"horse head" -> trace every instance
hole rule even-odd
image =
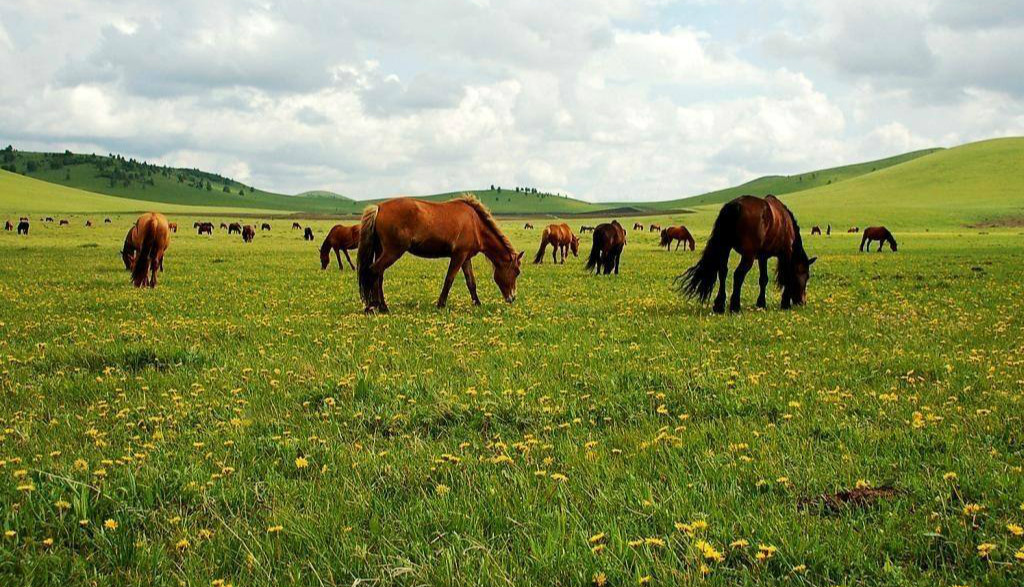
[[[506,302],[513,303],[516,298],[516,281],[521,272],[521,261],[525,252],[519,252],[517,255],[513,250],[507,257],[494,263],[494,281],[498,286]]]

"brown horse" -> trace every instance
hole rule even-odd
[[[626,243],[626,234],[624,228],[614,219],[611,223],[600,224],[594,229],[592,249],[586,265],[586,271],[596,270],[595,274],[599,276],[602,272],[606,275],[613,271],[618,275],[620,258],[623,248]]]
[[[644,225],[638,222],[635,222],[633,226],[633,230],[638,230],[643,231],[644,229]]]
[[[324,240],[320,249],[320,255],[322,270],[326,269],[330,262],[330,254],[332,250],[337,258],[339,269],[343,271],[343,265],[341,259],[341,252],[343,252],[350,267],[354,270],[355,268],[347,251],[357,249],[360,241],[360,225],[344,226],[339,224],[334,226],[329,232],[327,236]]]
[[[133,225],[128,231],[125,238],[121,253],[122,259],[126,270],[131,271],[133,267],[138,250],[136,234],[137,234],[136,225]]]
[[[243,242],[248,243],[253,242],[255,235],[255,228],[251,225],[246,225],[241,229],[241,234]]]
[[[133,242],[137,252],[132,265],[132,281],[136,287],[148,286],[153,289],[157,283],[157,271],[163,267],[163,259],[170,240],[170,233],[167,220],[162,214],[151,212],[139,217],[134,228],[135,233]]]
[[[92,227],[93,225],[91,221],[92,220],[87,220],[85,224],[85,227]]]
[[[816,225],[812,227],[811,231],[811,235],[819,235],[823,234],[819,226]]]
[[[304,231],[304,240],[309,241],[315,240],[314,239],[314,233],[311,227],[306,227]]]
[[[292,227],[292,229],[302,229],[302,226],[297,222],[293,222]]]
[[[28,220],[20,220],[17,229],[17,235],[28,235],[29,231],[30,225]]]
[[[105,218],[104,221],[105,224],[109,224],[113,222],[112,221],[110,218]]]
[[[781,308],[787,309],[794,305],[803,305],[806,299],[806,285],[810,276],[810,267],[817,258],[808,258],[803,246],[797,222],[790,210],[774,196],[770,195],[763,199],[751,196],[742,196],[725,204],[716,219],[712,233],[699,261],[682,275],[675,278],[678,289],[690,297],[697,297],[703,302],[708,300],[717,280],[720,287],[713,306],[715,313],[724,313],[726,297],[725,285],[730,253],[735,249],[741,256],[741,261],[734,274],[733,288],[729,309],[733,312],[740,311],[740,292],[745,277],[756,259],[760,270],[758,308],[766,307],[765,289],[768,282],[767,261],[773,257],[778,257],[777,284],[782,290]]]
[[[362,218],[360,240],[357,257],[360,289],[366,312],[388,312],[383,290],[383,273],[406,252],[425,258],[451,258],[437,306],[444,307],[452,284],[458,271],[462,270],[474,305],[480,305],[471,260],[480,252],[494,265],[494,279],[506,301],[511,304],[516,299],[516,285],[523,253],[516,251],[485,206],[474,196],[466,195],[443,203],[397,198],[366,208]]]
[[[671,226],[661,231],[661,239],[659,247],[666,247],[666,250],[671,250],[672,241],[676,241],[676,250],[678,250],[680,244],[684,244],[684,251],[688,245],[690,251],[695,250],[695,240],[691,234],[685,226]]]
[[[66,219],[61,219],[59,222],[59,226],[66,226],[70,224],[68,220]]]
[[[228,225],[225,223],[220,223],[219,229],[225,230],[228,229]]]
[[[178,227],[177,223],[171,222],[169,222],[168,225],[170,231],[174,233],[177,233]]]
[[[203,234],[212,235],[213,231],[213,223],[209,222],[202,222],[196,223],[197,231],[198,236]]]
[[[261,226],[261,231],[271,231],[271,225],[268,223],[262,223]]]
[[[529,230],[530,230],[534,229],[534,225],[531,223],[528,222],[524,224],[524,229]]]
[[[541,236],[540,248],[537,253],[533,262],[536,264],[542,263],[545,250],[549,243],[553,248],[553,263],[559,263],[558,253],[561,252],[561,262],[563,265],[570,248],[575,258],[578,257],[579,240],[568,225],[564,224],[552,224],[545,228]]]
[[[12,231],[14,228],[14,226],[9,219],[5,223],[4,230],[7,231]]]
[[[649,232],[657,232],[661,230],[662,228],[660,225],[656,224],[651,224],[649,230]]]
[[[897,252],[897,243],[890,231],[886,228],[881,226],[875,226],[864,229],[860,249],[862,253],[865,249],[865,244],[870,251],[872,241],[879,241],[879,245],[877,251],[881,251],[885,243],[888,243],[893,252]]]
[[[242,227],[240,223],[231,223],[228,227],[228,234],[242,233]]]
[[[588,232],[592,232],[596,229],[592,226],[582,225],[579,231],[580,235],[581,234]]]
[[[859,233],[860,231],[859,227],[852,227],[847,230],[847,233]]]

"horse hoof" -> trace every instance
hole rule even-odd
[[[722,305],[715,305],[713,308],[713,312],[716,314],[723,314],[725,313],[725,309],[724,304]]]

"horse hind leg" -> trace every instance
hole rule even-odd
[[[718,276],[719,288],[713,306],[713,312],[719,314],[725,313],[726,291],[725,291],[728,266],[728,258],[726,257],[722,260],[718,270]]]
[[[381,313],[387,313],[389,309],[386,302],[383,290],[383,284],[384,272],[400,258],[402,253],[393,253],[382,250],[370,268],[374,277],[374,283],[371,289],[370,301],[366,308],[366,312],[371,312],[375,310]]]

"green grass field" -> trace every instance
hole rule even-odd
[[[655,234],[630,232],[618,278],[584,275],[581,259],[524,268],[515,305],[501,303],[484,258],[476,261],[483,307],[471,307],[463,282],[457,281],[446,311],[433,308],[446,262],[404,258],[386,275],[391,315],[363,317],[353,271],[319,270],[317,247],[330,221],[314,222],[318,241],[308,244],[282,219],[249,246],[219,230],[211,239],[184,230],[173,237],[157,290],[133,290],[116,254],[132,216],[119,215],[112,226],[36,226],[28,239],[0,232],[0,512],[0,584],[181,585],[377,584],[382,585],[1019,585],[1024,579],[1024,479],[1022,437],[1024,238],[1018,229],[968,229],[940,214],[941,224],[924,227],[911,206],[881,217],[897,234],[901,252],[859,254],[855,235],[805,238],[816,263],[806,308],[783,313],[773,291],[769,311],[753,311],[754,279],[748,281],[741,315],[719,317],[671,292],[671,282],[698,254],[657,250]],[[831,201],[793,202],[806,234],[818,212],[836,227],[858,222],[861,210],[836,193]],[[891,498],[830,510],[814,498],[859,486],[896,488]],[[702,245],[714,215],[704,207],[696,215],[643,219],[644,223],[685,219]],[[533,254],[540,232],[503,222],[515,244]],[[985,199],[1001,215],[1008,203]]]

